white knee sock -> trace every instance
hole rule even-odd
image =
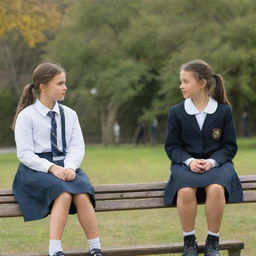
[[[53,256],[53,254],[59,251],[62,251],[61,240],[49,240],[49,255],[52,256]]]
[[[189,232],[184,232],[183,230],[183,235],[184,237],[190,235],[195,235],[195,230],[193,230]]]
[[[87,240],[89,246],[89,250],[96,249],[101,249],[101,246],[99,237],[96,238]]]
[[[208,230],[208,234],[214,236],[219,237],[219,234],[221,233],[215,233]]]

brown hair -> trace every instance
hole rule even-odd
[[[40,84],[46,84],[50,81],[57,75],[63,72],[65,72],[63,68],[58,65],[51,63],[43,63],[39,65],[35,68],[35,69],[32,76],[32,82],[26,85],[23,90],[17,107],[15,116],[12,125],[12,129],[14,129],[16,120],[19,113],[25,108],[30,105],[34,103],[36,99],[36,97],[40,95]]]
[[[206,86],[209,92],[209,95],[213,98],[220,103],[229,104],[230,104],[226,94],[223,77],[219,74],[214,74],[210,65],[204,61],[202,60],[193,60],[187,63],[186,63],[181,66],[180,71],[189,71],[193,72],[195,76],[198,81],[204,79],[206,82]]]

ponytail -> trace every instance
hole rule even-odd
[[[36,98],[35,96],[34,89],[34,85],[35,84],[31,83],[27,85],[26,85],[23,90],[17,107],[15,115],[11,128],[14,130],[15,126],[15,124],[18,114],[25,108],[30,105],[34,103]]]
[[[15,125],[15,124],[18,114],[25,108],[30,105],[34,103],[36,99],[36,97],[40,96],[40,85],[42,84],[46,84],[50,81],[57,75],[63,72],[65,73],[65,71],[63,68],[56,64],[50,63],[42,63],[37,66],[34,71],[32,77],[32,82],[24,87],[23,91],[20,98],[16,111],[16,113],[11,127],[14,131]]]
[[[214,90],[213,91],[211,96],[218,102],[225,104],[229,104],[230,106],[230,103],[227,97],[226,90],[225,91],[224,81],[221,75],[219,74],[213,74],[213,77],[215,80],[216,81]]]
[[[216,100],[217,102],[225,104],[230,104],[230,103],[227,97],[224,84],[224,80],[220,74],[213,74],[213,72],[212,68],[209,64],[202,60],[193,60],[187,63],[186,63],[181,66],[180,70],[189,71],[193,72],[195,74],[195,78],[199,81],[204,79],[206,82],[206,87],[210,96]]]

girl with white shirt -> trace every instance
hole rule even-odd
[[[198,256],[198,250],[195,233],[195,223],[197,207],[197,202],[205,202],[205,211],[207,220],[208,232],[205,248],[205,256],[218,256],[219,233],[224,209],[225,201],[236,202],[243,201],[242,187],[239,179],[234,169],[232,161],[237,151],[236,136],[231,107],[226,95],[223,79],[220,74],[214,74],[211,67],[205,62],[201,60],[193,60],[181,66],[180,73],[180,77],[181,83],[180,88],[185,101],[171,107],[168,117],[167,132],[165,146],[165,150],[171,161],[171,175],[165,190],[165,204],[170,205],[176,203],[183,231],[184,241],[184,245],[183,256]]]
[[[50,63],[43,63],[35,68],[32,78],[32,82],[24,87],[16,112],[13,125],[15,132],[15,139],[17,150],[17,155],[20,162],[13,184],[13,190],[19,205],[25,221],[29,221],[42,219],[50,214],[49,245],[49,256],[61,256],[65,255],[62,249],[61,241],[68,215],[77,213],[79,221],[86,235],[89,246],[89,255],[94,256],[102,256],[96,218],[94,210],[95,204],[95,195],[94,190],[86,174],[79,168],[84,156],[84,142],[82,133],[76,112],[68,107],[57,103],[63,101],[67,93],[66,78],[65,72],[60,66]]]

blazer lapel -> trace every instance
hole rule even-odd
[[[182,116],[183,115],[185,120],[187,121],[189,126],[193,127],[200,135],[201,133],[201,132],[195,116],[196,115],[190,115],[186,113],[185,108],[182,112]]]
[[[205,132],[209,127],[219,116],[220,115],[219,106],[218,106],[217,110],[212,114],[207,114],[202,128],[202,132]]]

